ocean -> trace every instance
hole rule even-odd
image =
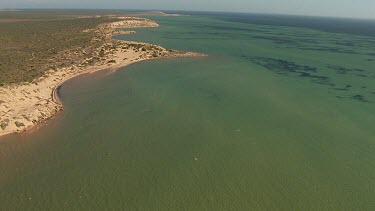
[[[375,44],[374,21],[325,18],[219,13],[190,13],[190,16],[169,17],[165,16],[148,17],[160,23],[160,28],[136,29],[137,34],[120,35],[115,38],[147,42],[175,49],[207,53],[209,57],[153,60],[127,66],[114,73],[101,72],[80,76],[65,83],[60,91],[65,110],[37,130],[0,138],[0,210],[375,210]]]

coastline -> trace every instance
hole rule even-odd
[[[133,31],[125,31],[116,29],[155,27],[160,26],[155,22],[146,18],[123,17],[115,17],[121,21],[102,24],[96,30],[100,30],[101,34],[108,40],[96,50],[98,55],[104,54],[98,61],[92,58],[83,60],[82,65],[70,66],[49,71],[44,76],[37,79],[30,83],[13,84],[6,87],[0,87],[0,99],[5,99],[0,101],[0,137],[16,133],[20,133],[34,128],[52,118],[58,113],[63,110],[63,106],[58,94],[58,90],[61,85],[67,81],[82,74],[88,74],[100,71],[114,71],[131,64],[147,60],[165,58],[192,57],[206,56],[205,54],[172,50],[155,45],[141,42],[126,41],[113,39],[114,35],[136,33]]]

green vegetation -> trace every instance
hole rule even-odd
[[[103,23],[117,21],[117,19],[101,16],[104,15],[127,15],[125,16],[145,15],[142,13],[135,13],[116,11],[103,11],[89,10],[85,11],[63,10],[27,10],[23,11],[14,11],[0,12],[0,44],[1,48],[0,61],[0,86],[11,83],[28,82],[43,75],[48,70],[54,69],[74,64],[79,65],[86,59],[94,56],[94,49],[103,44],[104,38],[99,33],[92,29]],[[105,52],[100,52],[98,56],[103,57]],[[105,47],[110,48],[111,46]]]
[[[101,42],[92,43],[91,41],[99,34],[92,32],[84,32],[85,29],[92,29],[103,23],[108,22],[114,19],[102,18],[74,18],[76,19],[54,20],[33,21],[11,22],[0,22],[0,43],[2,50],[0,57],[0,84],[14,83],[26,81],[30,81],[35,78],[40,77],[46,70],[73,64],[78,62],[90,54],[90,46],[92,49],[92,44],[97,45]],[[66,54],[75,53],[76,57],[72,59]]]

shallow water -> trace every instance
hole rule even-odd
[[[125,67],[113,74],[102,72],[73,79],[63,85],[61,95],[65,111],[36,131],[0,138],[0,210],[116,210],[120,209],[137,210],[375,210],[375,204],[375,72],[375,37],[325,32],[307,28],[236,22],[223,17],[153,17],[161,24],[161,28],[137,30],[138,34],[117,37],[150,42],[172,48],[205,52],[211,56],[204,58],[191,58],[148,61]]]

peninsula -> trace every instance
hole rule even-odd
[[[108,16],[96,16],[78,17],[83,19],[86,18],[106,19],[105,23],[100,24],[93,28],[87,28],[81,32],[95,34],[90,40],[90,44],[85,47],[69,48],[57,53],[55,57],[47,60],[54,65],[48,67],[39,77],[35,78],[28,82],[20,82],[7,84],[3,84],[0,88],[0,136],[8,134],[17,133],[30,129],[49,119],[64,108],[55,93],[57,88],[67,80],[82,74],[95,72],[101,70],[115,70],[121,67],[137,62],[150,59],[164,58],[205,56],[204,54],[167,49],[160,46],[146,43],[118,40],[111,38],[116,35],[135,33],[135,31],[124,29],[128,28],[159,27],[157,23],[149,19],[136,17],[127,17],[112,15]],[[32,57],[28,60],[33,60],[37,52],[33,52]]]

